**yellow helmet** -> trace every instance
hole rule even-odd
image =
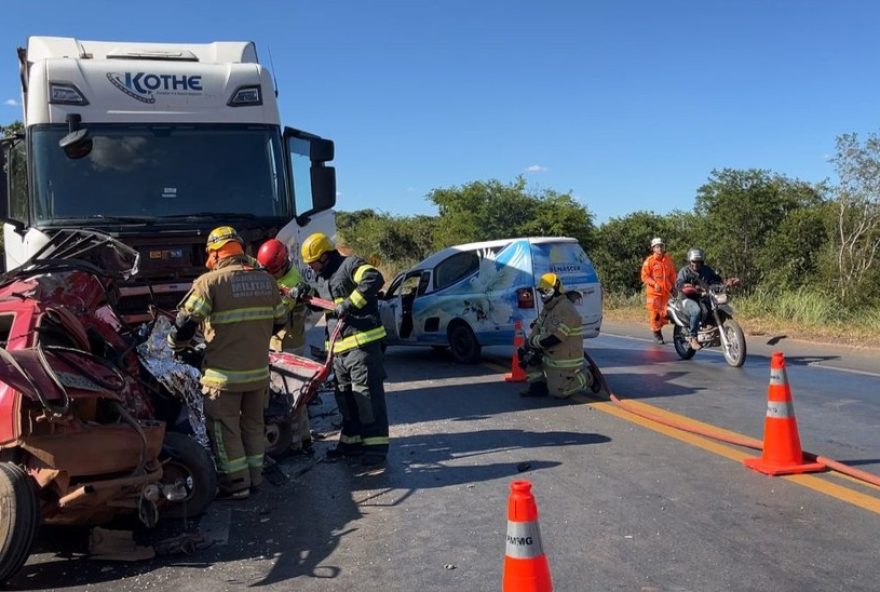
[[[556,274],[551,272],[552,273],[546,273],[541,276],[537,285],[537,289],[541,296],[543,301],[547,301],[554,296],[555,293],[563,293],[563,287],[561,282]]]
[[[213,229],[209,234],[207,240],[206,249],[208,252],[217,251],[231,241],[235,241],[244,246],[244,242],[233,227],[229,226],[223,226]]]
[[[313,234],[306,238],[301,247],[301,255],[304,263],[308,264],[317,261],[323,254],[334,250],[334,246],[328,237],[323,233],[318,232]]]

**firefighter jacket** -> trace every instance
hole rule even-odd
[[[671,257],[666,253],[659,255],[653,253],[645,259],[641,269],[641,282],[645,284],[647,296],[650,297],[655,296],[668,297],[675,290],[676,270]]]
[[[282,299],[287,311],[285,326],[271,337],[270,349],[276,351],[295,350],[305,345],[305,322],[308,311],[306,305],[282,294]],[[303,278],[296,266],[292,264],[287,273],[276,281],[283,293],[292,290],[304,282]]]
[[[344,304],[347,310],[343,332],[334,345],[334,353],[340,353],[384,338],[387,334],[380,320],[378,304],[378,294],[384,283],[384,278],[378,270],[355,255],[345,257],[333,250],[328,266],[322,273],[322,279],[319,283],[319,291],[322,297],[332,300],[336,304]],[[334,319],[328,319],[328,334],[332,335],[338,321]]]
[[[558,294],[545,303],[536,321],[528,341],[530,346],[544,351],[543,366],[548,369],[580,369],[583,363],[583,332],[582,319],[573,302],[564,294]],[[541,341],[549,341],[554,343],[548,346],[542,346]]]
[[[202,367],[201,384],[206,387],[236,392],[250,391],[266,387],[269,382],[269,374],[267,345],[276,325],[281,325],[286,318],[287,310],[281,299],[275,280],[265,271],[251,268],[244,257],[230,257],[220,261],[217,268],[204,274],[195,280],[190,293],[181,310],[191,320],[203,323],[203,330],[207,346]]]

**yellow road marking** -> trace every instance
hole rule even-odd
[[[758,454],[756,451],[747,452],[702,436],[661,424],[626,411],[611,402],[594,400],[582,395],[575,395],[572,399],[608,414],[729,459],[741,464],[744,459]],[[865,494],[815,476],[803,474],[783,476],[780,478],[880,515],[880,498]],[[628,404],[658,416],[699,427],[711,429],[725,435],[742,438],[742,434],[728,430],[662,409],[643,402],[627,399]],[[862,486],[880,491],[876,486],[837,472],[831,471],[831,475],[857,483]],[[483,364],[494,370],[509,371],[492,362]]]

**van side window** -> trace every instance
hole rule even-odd
[[[435,267],[434,274],[434,286],[435,290],[440,290],[455,283],[465,277],[477,271],[479,264],[479,259],[476,253],[472,252],[461,252],[451,256]]]

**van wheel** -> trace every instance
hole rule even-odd
[[[470,327],[466,323],[460,322],[451,327],[448,335],[451,354],[453,358],[457,363],[466,364],[475,364],[480,362],[481,358],[481,347]]]
[[[40,521],[39,505],[34,483],[25,471],[17,465],[3,461],[0,465],[0,584],[4,583],[19,571],[26,561],[36,536]]]
[[[161,508],[160,519],[179,519],[201,515],[215,498],[218,485],[218,479],[212,458],[204,448],[193,439],[182,433],[166,432],[160,459],[164,461],[163,468],[162,483],[171,484],[183,479],[187,492],[186,498]]]

